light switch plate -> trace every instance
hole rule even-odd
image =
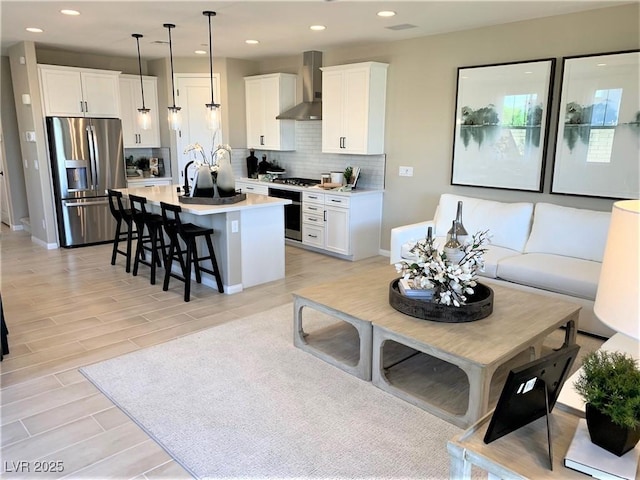
[[[36,135],[34,131],[26,131],[25,133],[25,137],[27,142],[36,142]]]
[[[399,169],[399,176],[405,176],[409,177],[413,176],[413,167],[407,166],[400,166]]]

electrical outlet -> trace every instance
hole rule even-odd
[[[400,166],[399,169],[399,176],[404,176],[409,177],[413,176],[413,167],[405,166]]]

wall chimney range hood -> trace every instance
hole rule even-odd
[[[303,102],[284,112],[277,116],[276,119],[285,120],[297,120],[301,121],[312,120],[321,120],[322,116],[322,73],[320,69],[322,65],[322,52],[316,51],[308,51],[303,53],[303,67],[302,71],[303,91]]]

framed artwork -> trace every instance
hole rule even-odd
[[[556,59],[542,59],[532,61],[458,68],[451,184],[542,192],[543,175],[547,140],[552,82]]]
[[[622,199],[639,198],[640,191],[640,50],[563,58],[561,94],[558,117],[558,126],[551,193]]]

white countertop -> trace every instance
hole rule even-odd
[[[181,206],[183,212],[198,215],[209,215],[250,209],[263,208],[291,204],[291,200],[283,199],[248,193],[246,200],[232,204],[220,205],[192,204],[180,203],[178,197],[182,195],[176,192],[176,185],[143,187],[134,187],[122,189],[118,189],[125,197],[131,194],[146,197],[149,204],[159,206],[161,202]]]
[[[284,190],[307,191],[327,193],[333,195],[343,195],[347,196],[383,193],[385,190],[364,189],[358,188],[348,191],[341,191],[337,189],[325,189],[319,186],[308,187],[272,182],[258,181],[260,180],[244,177],[236,179],[236,181],[258,185],[264,185],[273,188],[278,188]]]

